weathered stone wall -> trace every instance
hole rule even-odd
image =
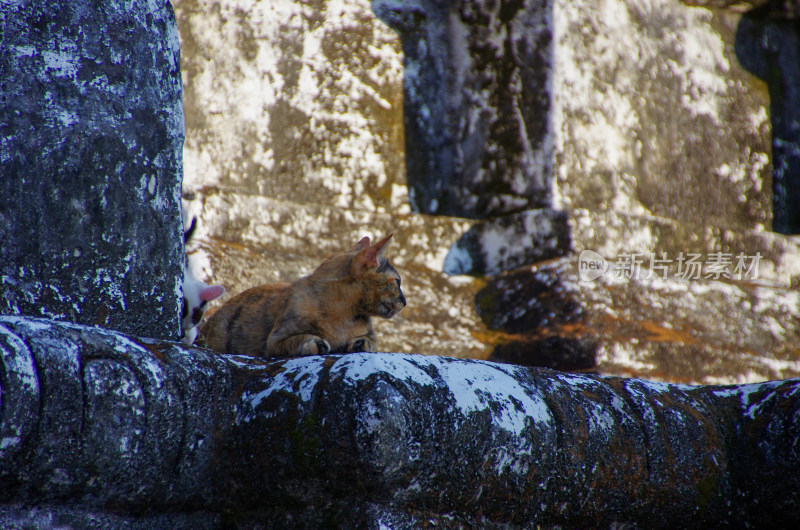
[[[172,9],[167,2],[134,2],[127,6],[80,1],[34,2],[20,0],[4,2],[0,15],[0,173],[0,313],[35,315],[102,326],[146,336],[179,338],[180,283],[182,276],[182,247],[180,205],[183,129],[178,39]]]
[[[591,1],[578,8],[573,2],[555,2],[553,9],[553,116],[558,202],[563,208],[610,209],[676,219],[694,226],[721,226],[731,229],[772,229],[771,138],[768,95],[764,85],[747,72],[738,61],[733,43],[741,16],[720,11],[686,7],[673,0],[641,2]]]
[[[799,144],[777,137],[772,84],[754,69],[768,49],[747,62],[743,49],[765,40],[741,38],[748,24],[757,24],[739,11],[690,7],[676,1],[495,2],[355,1],[309,10],[304,3],[202,2],[176,1],[184,55],[187,110],[187,206],[201,221],[192,252],[199,276],[227,286],[230,295],[262,282],[294,279],[311,271],[326,254],[347,248],[361,236],[397,232],[388,253],[403,277],[410,305],[394,321],[377,323],[382,350],[496,359],[542,366],[693,382],[745,382],[800,375],[796,351],[800,249],[796,239],[769,232],[775,201],[771,180],[791,158],[775,161],[777,141],[790,153]],[[580,280],[578,254],[588,248],[612,261],[628,252],[672,259],[668,277]],[[679,254],[700,253],[704,259],[713,254],[762,256],[756,281],[675,278]],[[265,125],[288,108],[295,109],[292,174],[271,163],[246,164],[286,135],[285,126],[274,131]],[[346,80],[373,87],[387,105],[365,106],[361,90],[332,90]],[[392,185],[391,198],[368,183],[382,173]],[[494,218],[478,221],[412,212],[410,206],[425,211]],[[319,42],[351,41],[349,56],[330,55],[341,44],[318,46]],[[381,157],[375,171],[360,171],[375,153]],[[341,164],[343,152],[358,145],[350,164]],[[791,45],[777,55],[791,58]]]
[[[792,444],[800,434],[800,380],[728,387],[694,387],[562,373],[475,361],[403,354],[358,354],[270,360],[228,356],[83,326],[29,318],[5,317],[0,318],[0,383],[4,404],[0,427],[0,524],[7,528],[31,524],[143,528],[298,527],[317,528],[321,526],[416,528],[425,523],[516,528],[555,525],[573,527],[743,525],[758,527],[790,527],[799,521],[800,457]]]
[[[672,0],[637,2],[590,0],[580,4],[572,2],[531,2],[513,3],[455,2],[444,7],[434,2],[376,2],[375,11],[401,34],[406,63],[405,90],[407,127],[416,127],[408,137],[408,161],[428,170],[411,172],[410,186],[427,200],[414,202],[421,211],[487,217],[538,207],[609,209],[667,217],[698,225],[715,225],[738,229],[770,229],[772,218],[770,99],[765,87],[740,64],[735,43],[741,16],[727,11],[690,8]],[[508,157],[518,157],[512,165],[503,161]],[[442,158],[453,161],[443,167]]]
[[[402,38],[406,68],[404,80],[409,178],[413,202],[420,211],[483,218],[539,207],[611,209],[669,217],[697,225],[718,225],[734,228],[772,228],[771,148],[785,151],[798,143],[795,137],[772,143],[771,124],[797,121],[793,111],[776,104],[797,76],[793,62],[796,35],[773,36],[771,47],[781,46],[782,62],[773,69],[786,78],[771,93],[747,71],[737,41],[742,16],[734,11],[689,8],[673,0],[639,2],[589,0],[585,2],[457,2],[453,3],[376,1],[373,7],[380,18],[396,29]],[[793,211],[778,196],[775,206],[780,215]],[[777,153],[778,173],[786,155]],[[779,231],[786,232],[786,222],[779,221]],[[786,179],[798,172],[792,167]]]
[[[366,0],[297,2],[180,0],[174,1],[182,43],[182,72],[185,88],[187,140],[185,148],[186,167],[185,192],[210,193],[209,187],[303,204],[328,204],[348,208],[385,211],[405,205],[403,132],[400,93],[401,64],[393,34],[374,19]]]

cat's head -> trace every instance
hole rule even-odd
[[[401,279],[399,274],[382,254],[385,247],[394,234],[390,234],[372,245],[369,238],[365,237],[359,241],[351,251],[354,255],[350,267],[350,274],[361,286],[362,290],[361,309],[370,315],[390,318],[400,312],[407,303],[401,289]]]

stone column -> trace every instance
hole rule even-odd
[[[0,313],[32,315],[101,326],[146,336],[178,339],[183,255],[180,201],[182,173],[183,118],[178,36],[172,9],[168,2],[134,1],[124,8],[83,0],[40,2],[14,0],[2,4],[0,23],[0,189]]]
[[[423,0],[403,3],[375,0],[372,6],[377,16],[400,34],[405,58],[404,96],[408,182],[413,206],[422,213],[480,218],[551,206],[553,148],[549,117],[552,103],[549,89],[551,65],[552,35],[549,19],[552,7],[550,1],[528,0],[521,2],[442,2]]]

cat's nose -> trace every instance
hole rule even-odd
[[[405,306],[406,304],[406,300],[402,292],[401,292],[399,296],[399,299],[402,304],[402,306]]]

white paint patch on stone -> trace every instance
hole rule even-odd
[[[401,354],[381,354],[365,353],[348,355],[337,361],[331,368],[331,374],[341,373],[344,378],[350,381],[361,381],[374,374],[387,373],[397,380],[410,381],[422,386],[429,386],[434,384],[434,379],[414,363],[408,361],[412,356]]]
[[[2,320],[12,323],[16,326],[27,329],[34,332],[44,332],[39,340],[43,344],[52,345],[47,350],[49,354],[56,357],[65,370],[76,373],[78,372],[80,367],[79,352],[79,348],[73,341],[53,340],[50,334],[53,330],[54,323],[47,319],[35,319],[24,317],[4,316]],[[60,322],[56,326],[78,330],[82,329],[82,325]],[[51,314],[47,318],[53,318]],[[37,377],[34,372],[33,377]]]
[[[78,58],[75,54],[76,49],[73,43],[73,49],[64,49],[57,51],[45,50],[41,50],[40,53],[44,61],[46,68],[58,77],[64,77],[75,78],[78,70]]]
[[[20,446],[31,430],[36,424],[40,402],[40,388],[34,358],[24,341],[10,329],[0,323],[0,335],[4,336],[8,349],[2,347],[0,351],[5,383],[13,386],[9,395],[9,389],[0,389],[0,402],[3,412],[3,421],[0,425],[0,457],[8,449],[14,449]],[[12,317],[4,317],[3,322],[23,324],[27,321]]]
[[[602,365],[619,369],[627,369],[635,373],[647,373],[655,370],[655,364],[648,360],[647,356],[642,354],[638,348],[619,342],[614,342],[608,345],[602,344],[596,355],[596,362]]]
[[[448,274],[454,275],[461,274],[472,270],[473,266],[472,258],[468,250],[455,243],[449,250],[443,263],[443,271]]]
[[[519,436],[531,423],[552,424],[553,418],[538,390],[522,386],[516,373],[517,368],[476,361],[465,361],[443,357],[400,354],[369,354],[346,355],[331,368],[331,373],[341,373],[349,381],[361,381],[372,375],[384,373],[402,381],[411,381],[420,386],[442,385],[450,391],[456,406],[464,416],[477,411],[490,410],[496,426]],[[439,374],[435,379],[421,367],[430,366]],[[500,405],[502,410],[489,409],[489,404]]]
[[[759,413],[764,406],[770,404],[778,395],[777,389],[790,384],[794,387],[787,393],[781,393],[781,399],[786,399],[800,392],[800,385],[795,381],[788,382],[784,381],[773,381],[762,383],[745,385],[721,389],[713,391],[713,394],[721,398],[738,397],[740,404],[745,415],[752,419]]]
[[[240,416],[239,421],[248,422],[256,417],[258,408],[267,397],[279,392],[284,392],[299,396],[302,401],[307,403],[311,400],[314,389],[318,383],[320,375],[324,369],[325,357],[317,356],[312,356],[286,360],[282,365],[283,370],[271,378],[269,386],[259,392],[246,392],[242,394],[242,402],[245,406],[245,412]],[[225,356],[225,360],[242,369],[263,370],[263,364],[253,363],[251,358],[239,358],[235,356]]]
[[[154,358],[150,352],[140,345],[123,335],[97,328],[97,332],[112,338],[115,343],[113,347],[115,351],[130,357],[132,353],[138,353],[139,355],[131,359],[137,363],[137,367],[150,376],[150,380],[156,389],[163,387],[164,383],[166,377],[162,365]]]

